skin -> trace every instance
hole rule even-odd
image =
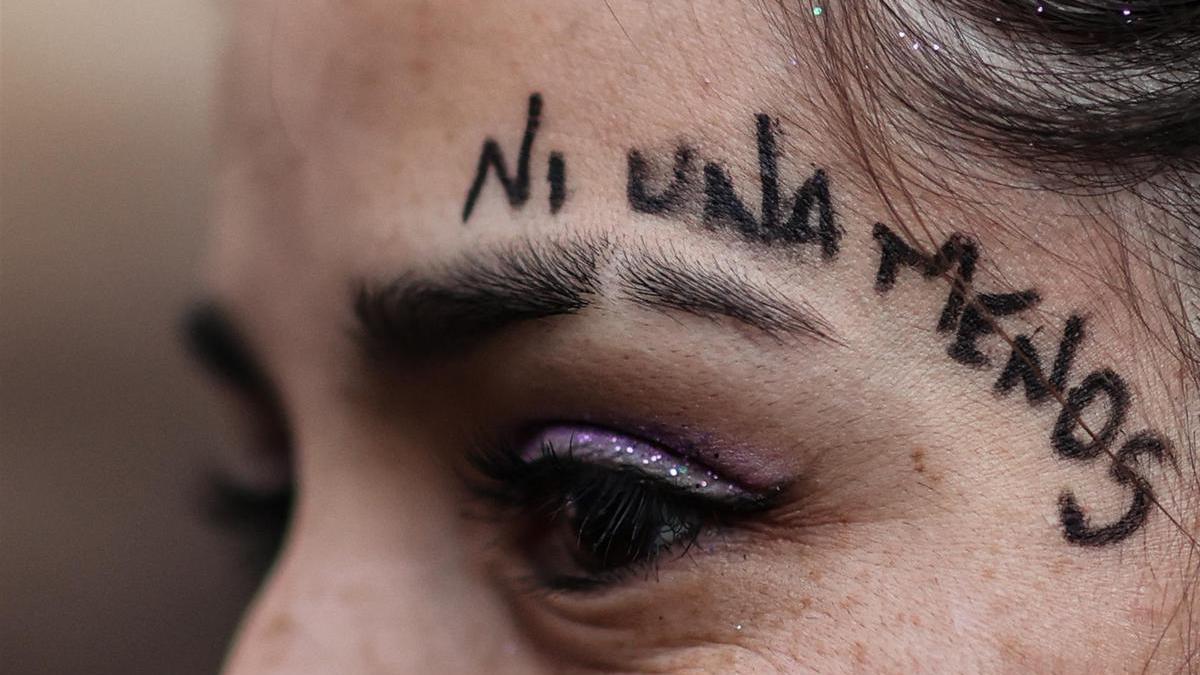
[[[229,659],[228,673],[645,671],[718,672],[1113,672],[1174,670],[1185,660],[1187,545],[1162,512],[1118,545],[1088,548],[1063,540],[1057,497],[1070,488],[1099,523],[1120,517],[1130,493],[1110,478],[1108,461],[1070,462],[1056,456],[1049,439],[1060,406],[1027,404],[1020,389],[1003,397],[992,390],[997,373],[950,360],[937,323],[950,283],[905,269],[886,294],[874,288],[881,253],[870,227],[893,219],[828,102],[816,41],[789,48],[755,2],[576,3],[323,2],[247,3],[238,9],[225,86],[215,235],[208,278],[214,295],[232,313],[280,392],[294,434],[299,498],[285,550],[246,619]],[[521,556],[496,543],[512,524],[470,516],[472,500],[456,470],[468,448],[461,428],[507,424],[524,417],[588,418],[633,414],[734,439],[747,463],[798,481],[777,514],[714,539],[598,595],[530,591],[520,582]],[[350,337],[352,283],[423,270],[512,241],[588,234],[670,246],[703,260],[721,259],[807,303],[835,328],[842,344],[764,339],[720,321],[646,311],[609,298],[582,315],[522,325],[470,353],[429,368],[370,369]],[[1101,366],[1119,370],[1134,396],[1125,435],[1143,429],[1175,432],[1167,353],[1149,331],[1165,319],[1149,307],[1145,326],[1128,313],[1121,290],[1102,283],[1115,265],[1112,241],[1077,201],[1047,193],[985,187],[983,166],[975,174],[947,176],[941,189],[915,188],[916,205],[936,244],[955,231],[973,235],[983,253],[975,284],[992,293],[1037,288],[1037,310],[1001,320],[1010,333],[1031,334],[1045,359],[1051,359],[1067,315],[1088,316],[1088,341],[1079,349],[1072,381]],[[757,210],[754,114],[782,117],[781,178],[791,191],[819,165],[828,172],[843,238],[836,258],[825,261],[816,246],[789,255],[706,234],[698,220],[633,213],[625,194],[627,152],[634,147],[667,158],[681,140],[724,165],[751,208]],[[461,212],[484,138],[496,137],[512,167],[531,91],[545,98],[528,203],[514,209],[489,177],[466,225]],[[1140,470],[1175,517],[1186,518],[1185,487],[1164,468],[1145,463]],[[559,212],[550,213],[545,171],[551,149],[566,157],[567,195]],[[998,369],[1010,349],[992,335],[979,341]],[[1152,280],[1135,265],[1130,288],[1150,295]]]

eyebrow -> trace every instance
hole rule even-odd
[[[622,288],[629,299],[644,307],[669,311],[676,310],[708,319],[730,318],[774,338],[782,339],[789,336],[808,338],[824,342],[839,343],[832,326],[814,309],[805,302],[791,298],[769,283],[753,280],[743,272],[714,256],[705,261],[689,257],[670,247],[643,247],[623,256],[625,274],[621,279]]]
[[[268,397],[272,396],[272,385],[262,365],[244,339],[227,312],[215,301],[208,300],[196,303],[184,311],[180,326],[181,338],[185,349],[194,361],[216,378],[252,395]]]
[[[790,297],[766,281],[754,278],[717,259],[703,260],[685,255],[674,248],[642,243],[618,246],[603,237],[540,241],[525,240],[482,255],[474,254],[444,267],[429,277],[408,272],[386,282],[359,282],[352,301],[360,342],[369,357],[422,360],[470,349],[516,324],[550,317],[575,315],[605,297],[607,292],[634,305],[672,315],[680,312],[711,320],[732,319],[734,323],[779,340],[794,338],[841,344],[831,324],[806,303]],[[615,284],[602,284],[601,264],[615,262]]]

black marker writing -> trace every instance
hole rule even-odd
[[[566,176],[565,160],[560,152],[553,152],[549,155],[547,178],[550,188],[549,204],[551,213],[557,213],[561,207],[566,197],[565,182]]]
[[[1050,436],[1050,444],[1059,458],[1090,462],[1105,456],[1111,457],[1110,476],[1115,483],[1133,489],[1133,499],[1126,513],[1112,524],[1092,526],[1072,491],[1064,491],[1059,498],[1059,514],[1065,540],[1083,546],[1109,545],[1126,539],[1145,524],[1154,501],[1152,486],[1132,465],[1144,458],[1175,462],[1168,443],[1154,432],[1141,432],[1128,439],[1115,454],[1109,451],[1126,420],[1131,398],[1124,380],[1111,369],[1101,369],[1086,375],[1080,383],[1065,391],[1077,350],[1085,336],[1083,319],[1073,315],[1067,320],[1049,377],[1042,370],[1042,361],[1030,337],[1021,334],[1012,340],[1012,351],[993,387],[998,395],[1006,395],[1022,382],[1028,404],[1034,406],[1053,398],[1062,405]],[[992,364],[978,346],[979,338],[996,332],[996,318],[1018,314],[1036,305],[1041,297],[1033,290],[1010,293],[972,293],[971,284],[979,249],[968,237],[952,234],[934,255],[926,255],[912,247],[883,223],[877,223],[872,234],[880,246],[880,261],[874,285],[881,294],[892,289],[902,266],[919,270],[925,278],[950,275],[953,287],[936,325],[940,332],[954,331],[954,339],[947,347],[947,354],[958,363],[981,369]],[[1102,411],[1104,422],[1097,433],[1083,426],[1082,415],[1093,408]],[[1076,435],[1081,428],[1086,432],[1086,439]]]
[[[910,246],[882,223],[877,223],[873,229],[873,237],[878,241],[881,248],[881,259],[875,282],[876,291],[883,292],[890,290],[894,285],[901,265],[918,269],[928,279],[948,274],[957,264],[957,271],[952,275],[951,290],[938,322],[937,330],[945,332],[954,328],[963,309],[967,291],[972,281],[978,254],[977,246],[971,239],[957,233],[950,236],[933,257],[928,257]]]
[[[649,163],[641,151],[631,149],[628,155],[627,199],[633,211],[668,216],[681,216],[694,213],[697,206],[704,223],[713,228],[728,228],[745,240],[768,244],[797,244],[820,243],[823,258],[832,259],[838,251],[843,230],[836,223],[827,173],[819,168],[792,194],[789,207],[782,195],[779,171],[778,122],[765,113],[755,116],[759,182],[759,215],[755,215],[742,199],[725,169],[715,161],[703,162],[703,188],[701,204],[694,203],[699,197],[693,150],[683,145],[675,150],[671,180],[657,191],[652,190]]]
[[[1068,392],[1066,402],[1054,426],[1051,444],[1061,457],[1073,459],[1094,459],[1108,449],[1124,421],[1129,403],[1129,394],[1123,379],[1113,371],[1106,369],[1091,373],[1078,385]],[[1108,403],[1106,420],[1100,431],[1087,441],[1079,440],[1074,433],[1080,425],[1080,417],[1084,411],[1099,401],[1101,393]]]
[[[960,363],[973,366],[989,366],[989,359],[978,349],[977,342],[980,337],[995,332],[996,317],[1016,314],[1035,305],[1040,299],[1036,292],[1030,290],[1017,293],[991,294],[979,294],[961,313],[954,341],[947,349],[949,356]]]
[[[1006,364],[994,386],[996,393],[1007,394],[1014,388],[1019,381],[1024,385],[1026,398],[1030,404],[1038,403],[1050,396],[1052,388],[1060,393],[1066,386],[1066,379],[1074,359],[1075,352],[1083,337],[1083,319],[1077,316],[1071,316],[1067,321],[1051,373],[1047,379],[1042,369],[1041,360],[1029,336],[1019,335],[1014,338],[1013,350]]]
[[[540,94],[534,93],[529,97],[526,123],[518,156],[515,175],[509,174],[503,151],[498,142],[490,137],[485,140],[477,165],[475,176],[466,196],[462,213],[462,219],[464,223],[469,219],[489,173],[494,173],[501,186],[510,205],[515,208],[523,206],[530,197],[530,160],[533,144],[540,125],[543,101]],[[565,160],[560,152],[550,152],[547,180],[550,186],[550,210],[554,214],[560,209],[565,198]]]
[[[720,166],[712,162],[707,162],[704,169],[706,197],[704,211],[705,220],[709,222],[727,220],[749,239],[766,239],[779,229],[780,215],[777,156],[773,123],[770,117],[760,113],[756,116],[757,128],[757,146],[760,182],[761,221],[751,214],[736,193],[729,177]]]
[[[675,154],[672,181],[657,194],[652,194],[647,187],[650,172],[645,158],[636,150],[629,150],[627,165],[627,197],[632,209],[639,212],[659,215],[683,211],[683,201],[691,180],[693,151],[686,147],[679,147]]]
[[[1143,457],[1151,459],[1157,463],[1174,462],[1167,442],[1153,433],[1143,432],[1127,441],[1118,452],[1110,469],[1110,476],[1114,482],[1133,489],[1132,501],[1126,511],[1117,521],[1105,526],[1092,527],[1071,491],[1064,491],[1059,498],[1060,521],[1063,525],[1065,537],[1069,542],[1084,546],[1102,546],[1119,542],[1134,533],[1146,523],[1153,500],[1153,490],[1149,483],[1130,466]]]

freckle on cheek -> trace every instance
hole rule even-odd
[[[911,452],[911,457],[913,464],[914,471],[921,474],[925,473],[926,469],[924,462],[924,451],[920,449],[916,449]]]
[[[861,642],[855,642],[852,649],[852,653],[855,663],[861,666],[865,666],[867,662],[867,650],[865,645]]]

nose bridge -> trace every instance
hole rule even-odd
[[[477,555],[485,544],[471,539],[463,514],[462,493],[444,463],[430,459],[434,450],[394,444],[377,454],[363,443],[353,459],[340,452],[341,461],[315,460],[302,469],[300,496],[288,543],[244,626],[230,658],[228,673],[325,673],[538,672],[532,651],[524,647],[504,598],[489,583]],[[326,450],[306,456],[338,457]]]

